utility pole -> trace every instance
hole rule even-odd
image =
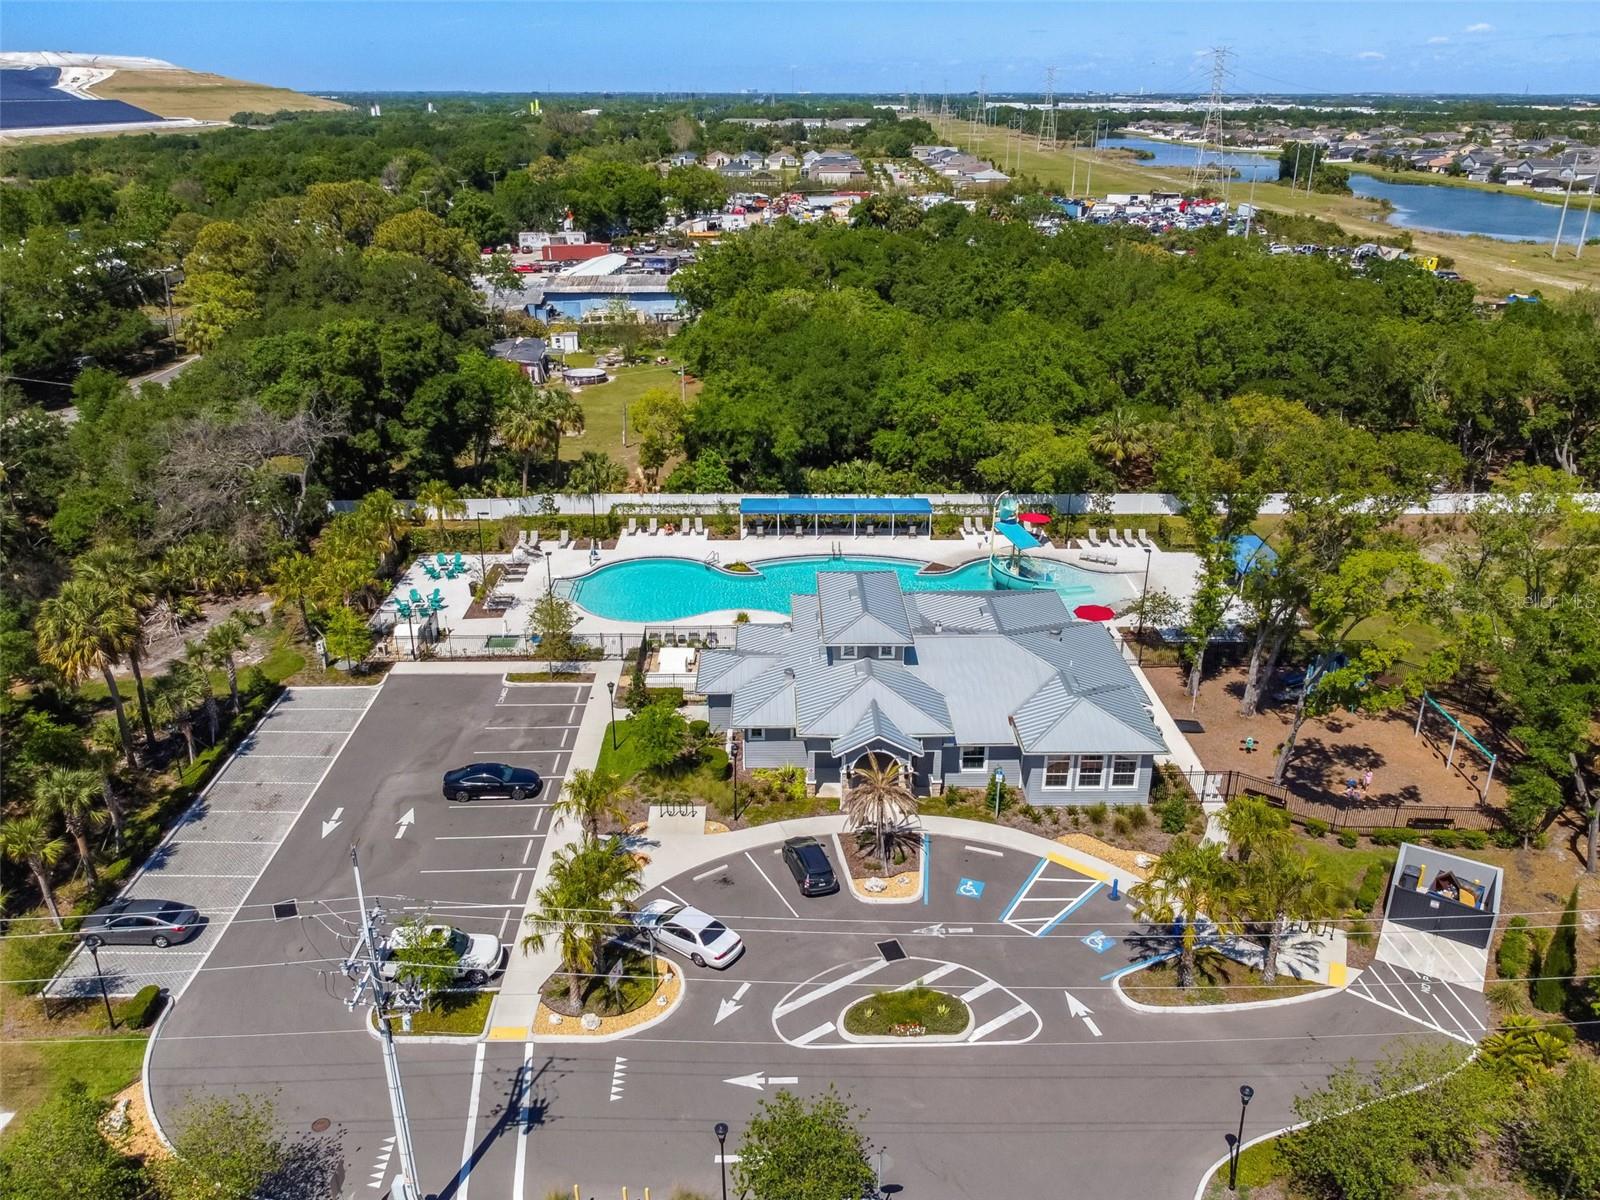
[[[1212,63],[1210,91],[1201,134],[1201,141],[1191,181],[1193,190],[1200,190],[1206,172],[1205,163],[1206,152],[1212,140],[1221,146],[1220,113],[1224,90],[1228,77],[1228,60],[1232,52],[1227,46],[1218,46],[1211,51]]]
[[[1588,234],[1589,222],[1593,209],[1597,188],[1600,184],[1600,164],[1597,164],[1596,174],[1592,179],[1582,227],[1575,252],[1574,258],[1580,258]],[[1593,870],[1592,855],[1591,853],[1591,870]]]
[[[1057,128],[1054,88],[1056,69],[1053,65],[1046,68],[1045,110],[1040,126],[1036,149],[1041,151],[1048,150],[1053,152],[1056,148]]]
[[[1563,236],[1565,219],[1569,208],[1573,186],[1577,172],[1577,164],[1575,160],[1570,174],[1555,238],[1552,246],[1551,255],[1552,259],[1556,258],[1560,242]]]
[[[346,1004],[352,1011],[364,1000],[378,1025],[401,1172],[392,1193],[395,1200],[421,1200],[411,1134],[390,1022],[391,1000],[395,1000],[394,1010],[408,1014],[421,1008],[421,997],[409,988],[392,992],[381,974],[377,952],[376,922],[382,917],[382,909],[376,905],[370,910],[366,907],[356,848],[352,844],[350,856],[361,917],[361,940],[356,950],[344,964],[345,974],[355,982],[356,989]]]

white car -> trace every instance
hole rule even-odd
[[[698,967],[727,968],[743,953],[744,945],[741,938],[719,921],[698,908],[657,898],[633,915],[635,926],[649,934],[660,945],[683,955]]]
[[[457,979],[471,987],[480,987],[505,969],[509,955],[509,947],[503,946],[496,936],[484,933],[470,934],[446,925],[427,925],[420,928],[414,925],[401,925],[390,934],[383,947],[384,959],[381,970],[386,978],[394,978],[400,968],[396,959],[404,959],[404,947],[420,936],[424,937],[443,931],[447,934],[450,947],[458,956]]]

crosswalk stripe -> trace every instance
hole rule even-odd
[[[1372,968],[1368,968],[1357,982],[1345,990],[1368,1002],[1442,1034],[1455,1040],[1464,1042],[1469,1045],[1474,1045],[1474,1038],[1453,1033],[1433,1021],[1386,1002],[1375,994],[1366,983],[1366,979],[1373,976]]]
[[[893,989],[897,992],[910,990],[919,986],[929,985],[956,970],[962,969],[958,964],[950,963],[945,963],[936,969]]]
[[[1011,1009],[975,1029],[967,1040],[971,1042],[975,1042],[995,1031],[1014,1020],[1032,1011],[1029,1005],[1025,1003],[1019,1003]]]
[[[835,1027],[834,1023],[830,1021],[816,1027],[804,1034],[794,1039],[794,1043],[798,1045],[807,1045],[833,1031]]]
[[[993,979],[987,979],[957,997],[965,1003],[969,1004],[974,1000],[986,994],[999,986]]]
[[[782,1002],[773,1009],[773,1017],[781,1017],[799,1008],[849,986],[859,980],[876,973],[888,964],[880,960],[858,969],[828,983],[822,985],[794,999]]]

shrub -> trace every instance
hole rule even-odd
[[[660,688],[649,689],[650,704],[666,704],[675,709],[684,706],[684,689],[680,687],[664,687]]]
[[[1489,837],[1488,833],[1482,830],[1464,830],[1459,832],[1460,845],[1464,848],[1474,850],[1482,850],[1488,845]]]
[[[1377,903],[1382,893],[1388,870],[1383,864],[1371,864],[1364,873],[1357,888],[1354,904],[1358,911],[1363,914],[1370,913]]]
[[[1165,833],[1174,835],[1183,833],[1188,823],[1188,806],[1180,795],[1171,794],[1154,804],[1161,830]]]
[[[1576,914],[1578,893],[1575,885],[1557,928],[1551,938],[1548,949],[1541,957],[1541,963],[1531,990],[1534,1006],[1545,1012],[1558,1013],[1564,1011],[1576,968],[1577,924]]]
[[[32,995],[44,985],[38,981],[51,979],[65,961],[74,944],[74,938],[69,934],[51,934],[44,936],[13,936],[4,938],[0,954],[0,968],[9,988],[18,995]]]
[[[773,768],[758,768],[751,771],[750,775],[756,786],[754,800],[761,801],[785,800],[802,801],[806,798],[805,768],[792,764]]]
[[[1313,818],[1308,818],[1305,822],[1305,829],[1308,836],[1315,838],[1322,838],[1330,831],[1331,827],[1327,822]]]
[[[704,738],[710,735],[711,729],[710,722],[703,719],[698,719],[689,722],[689,732],[691,737],[698,738]]]
[[[1526,928],[1528,923],[1525,917],[1515,916],[1509,921],[1496,954],[1496,974],[1503,980],[1524,980],[1528,977],[1532,954],[1532,948]]]
[[[1053,826],[1059,824],[1060,818],[1060,808],[1052,806],[1044,810],[1049,822]]]
[[[1104,824],[1107,819],[1109,811],[1108,806],[1103,802],[1088,806],[1085,811],[1087,817],[1091,824],[1098,827]]]
[[[1439,848],[1446,849],[1456,849],[1460,843],[1459,835],[1453,830],[1439,830],[1430,834],[1428,838],[1429,843]]]
[[[1113,818],[1113,829],[1116,834],[1122,836],[1126,836],[1132,831],[1132,820],[1126,812],[1118,811]]]
[[[1148,826],[1150,818],[1148,808],[1143,805],[1136,805],[1125,810],[1127,819],[1131,828],[1137,830],[1143,830]]]
[[[121,1006],[120,1019],[128,1027],[134,1029],[143,1029],[148,1027],[159,1013],[163,1000],[162,989],[155,985],[147,985],[139,990],[135,995]]]
[[[1042,816],[1040,810],[1030,803],[1025,803],[1020,810],[1020,815],[1026,820],[1035,824],[1040,823]]]
[[[1341,846],[1348,849],[1354,849],[1358,845],[1359,837],[1353,830],[1343,830],[1338,835],[1338,841]]]

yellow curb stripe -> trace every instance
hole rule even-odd
[[[1348,966],[1344,963],[1334,962],[1329,964],[1329,985],[1336,988],[1346,987],[1348,981]]]
[[[527,1039],[530,1030],[525,1026],[497,1026],[491,1028],[487,1036],[487,1040],[496,1041],[523,1041]]]
[[[1102,882],[1108,881],[1111,877],[1107,874],[1097,869],[1054,852],[1047,852],[1046,858],[1054,864],[1076,871],[1086,876]]]

